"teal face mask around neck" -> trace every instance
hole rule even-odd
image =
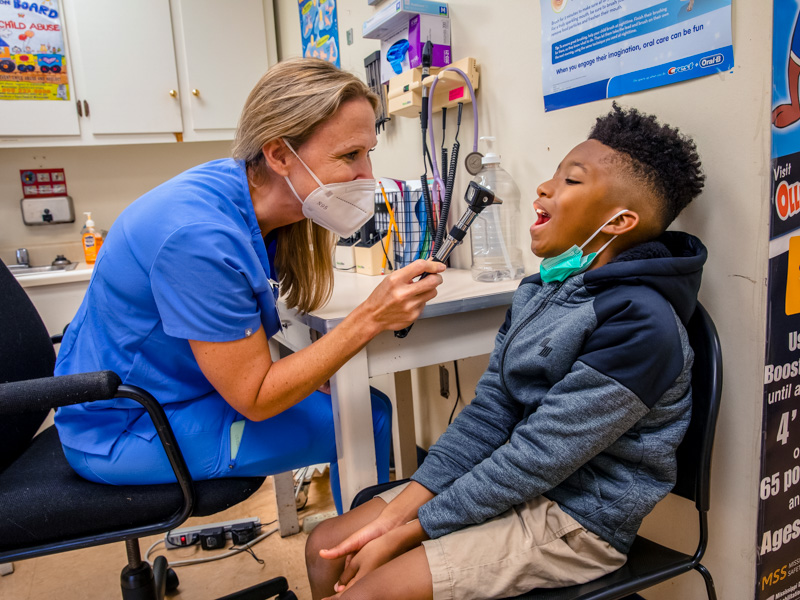
[[[555,282],[562,282],[571,276],[584,272],[591,264],[599,253],[603,251],[617,236],[613,237],[597,251],[584,256],[583,248],[593,240],[605,226],[619,216],[628,212],[628,209],[619,212],[606,222],[579,247],[575,245],[557,256],[543,259],[540,265],[540,274],[542,281],[546,283]]]

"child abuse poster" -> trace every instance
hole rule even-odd
[[[336,0],[298,0],[300,19],[303,56],[323,59],[340,67],[338,22]]]
[[[791,600],[800,597],[800,116],[797,85],[800,78],[800,37],[798,19],[800,8],[796,0],[774,0],[773,27],[773,74],[770,189],[770,228],[766,343],[762,405],[761,467],[759,485],[759,508],[755,543],[757,550],[755,599],[760,600]]]
[[[734,65],[731,31],[731,0],[541,0],[543,87],[545,110],[549,111],[674,83],[732,69]]]
[[[0,100],[69,100],[69,88],[64,48],[63,29],[57,3],[46,0],[40,3],[17,0],[0,0]]]

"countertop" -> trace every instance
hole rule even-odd
[[[28,288],[49,285],[61,284],[86,281],[90,279],[93,269],[93,265],[86,264],[85,262],[80,262],[75,269],[67,271],[62,271],[48,272],[26,275],[22,277],[17,277],[17,280],[23,288]]]

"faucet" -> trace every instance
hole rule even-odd
[[[29,257],[27,248],[20,248],[16,250],[16,259],[18,265],[30,266]]]

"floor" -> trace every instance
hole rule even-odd
[[[106,600],[120,598],[119,573],[126,563],[124,543],[111,544],[14,563],[15,573],[0,578],[0,598],[10,600]],[[310,592],[304,564],[304,550],[307,534],[302,532],[284,539],[276,532],[253,547],[254,554],[265,562],[260,565],[248,552],[209,563],[179,567],[176,572],[180,580],[179,591],[170,597],[177,600],[211,600],[279,575],[286,577],[291,588],[300,600],[310,600]],[[190,519],[187,524],[210,523],[245,517],[259,517],[263,525],[277,518],[271,477],[249,500],[211,517]],[[308,503],[299,513],[301,522],[307,516],[334,511],[327,474],[312,479]],[[162,545],[159,550],[171,561],[212,556],[216,553],[195,547],[164,551]],[[163,534],[142,539],[140,546],[143,554],[155,540],[163,539]],[[265,531],[277,527],[275,523],[261,530]]]

